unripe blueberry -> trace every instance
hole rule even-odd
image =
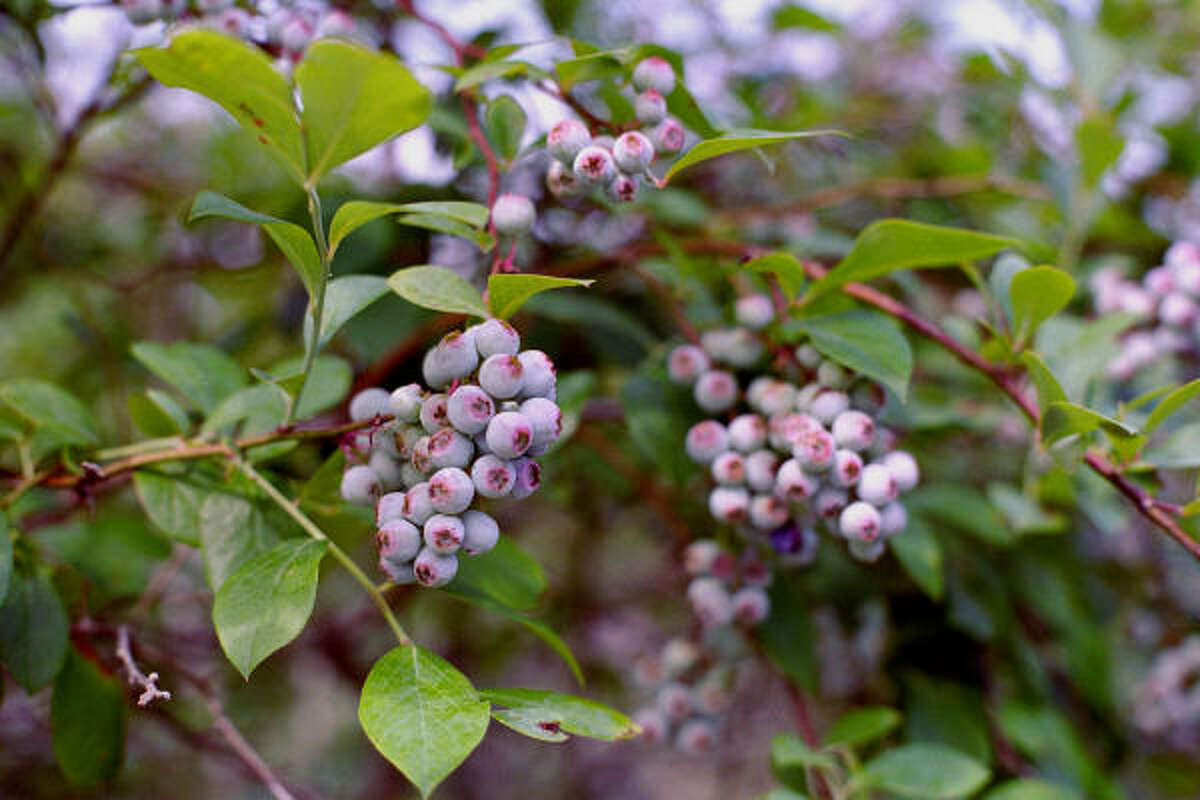
[[[589,144],[591,137],[587,127],[581,122],[575,119],[568,118],[559,121],[552,126],[547,134],[546,143],[547,152],[559,162],[568,166],[572,164],[579,152]]]
[[[724,355],[725,361],[738,368],[747,368],[753,366],[760,361],[765,353],[765,347],[762,341],[750,331],[745,328],[740,327],[729,330],[728,348]]]
[[[734,619],[741,624],[753,626],[763,622],[769,614],[770,604],[767,594],[763,589],[756,587],[745,587],[734,593],[732,597]]]
[[[428,445],[431,464],[436,468],[452,467],[465,468],[472,462],[474,448],[470,439],[457,431],[449,428],[445,428],[432,435]]]
[[[715,540],[706,539],[693,542],[685,548],[683,560],[686,573],[693,577],[710,572],[718,557],[723,552],[719,544]]]
[[[735,304],[735,316],[739,324],[756,331],[764,328],[774,320],[774,307],[770,298],[763,294],[754,294],[739,298]]]
[[[415,558],[421,547],[421,534],[417,527],[406,520],[397,518],[389,520],[379,527],[376,534],[376,543],[380,556],[384,557],[397,563],[407,562]]]
[[[658,744],[665,741],[669,732],[669,723],[665,716],[656,708],[643,708],[634,713],[632,717],[634,723],[641,729],[640,738],[651,744]]]
[[[400,464],[389,453],[377,450],[372,452],[368,460],[368,466],[378,475],[381,490],[390,491],[400,488],[403,482]]]
[[[699,659],[701,654],[699,648],[691,642],[685,639],[677,637],[668,641],[663,647],[661,659],[665,674],[671,678],[687,671],[693,667]]]
[[[511,496],[517,499],[522,499],[532,494],[540,487],[541,479],[541,467],[535,459],[522,457],[514,460],[512,464],[516,474],[516,479],[511,492]]]
[[[1143,284],[1149,291],[1159,297],[1163,297],[1176,290],[1175,282],[1170,269],[1164,265],[1150,270],[1143,277]]]
[[[1185,295],[1178,293],[1172,293],[1163,298],[1159,307],[1159,319],[1166,325],[1176,327],[1185,327],[1190,326],[1196,321],[1198,311],[1196,303]]]
[[[812,401],[822,392],[827,390],[815,381],[807,384],[798,391],[796,397],[796,408],[798,411],[807,412],[811,411]]]
[[[694,398],[697,404],[704,410],[710,413],[717,413],[731,408],[736,402],[738,398],[738,386],[736,378],[731,373],[721,370],[709,370],[700,376],[694,388]]]
[[[819,483],[816,478],[805,472],[797,460],[793,458],[786,461],[781,465],[775,477],[774,493],[785,501],[796,503],[802,502],[813,496],[818,491]]]
[[[839,517],[839,529],[842,535],[848,539],[869,542],[876,540],[881,534],[881,518],[877,509],[872,505],[863,501],[857,501],[847,506],[841,513]]]
[[[523,387],[524,370],[518,357],[505,354],[497,354],[488,357],[480,367],[478,377],[480,387],[494,398],[503,399],[516,397]]]
[[[472,466],[471,471],[472,481],[478,494],[488,498],[498,498],[506,496],[510,493],[516,480],[516,471],[510,463],[490,454],[478,457]]]
[[[844,369],[839,365],[832,361],[826,360],[821,363],[817,370],[817,382],[829,388],[838,389],[844,388],[848,382],[848,377]]]
[[[681,725],[676,735],[675,746],[681,752],[687,755],[702,755],[712,752],[716,746],[717,740],[717,734],[715,726],[708,720],[697,718],[688,720]]]
[[[379,476],[371,467],[364,465],[359,465],[348,468],[342,476],[340,488],[341,496],[348,502],[363,505],[373,505],[381,495],[382,489]]]
[[[870,455],[879,458],[885,456],[895,450],[898,442],[898,435],[891,429],[877,425],[875,437],[874,441],[869,451]]]
[[[813,506],[818,516],[828,520],[836,519],[850,502],[848,493],[844,490],[832,488],[827,488],[819,491],[814,498]]]
[[[441,388],[454,380],[466,378],[477,368],[479,359],[472,335],[465,331],[452,331],[444,336],[431,350],[432,366],[433,375],[425,374],[426,383],[434,388]]]
[[[809,404],[809,412],[822,423],[827,425],[833,422],[840,414],[849,408],[849,398],[844,392],[828,389],[823,391],[819,391]]]
[[[632,203],[637,197],[639,184],[637,177],[623,173],[618,173],[607,187],[608,194],[613,201],[624,203]]]
[[[429,483],[424,481],[416,484],[405,493],[405,501],[402,509],[404,517],[417,526],[422,526],[435,512],[432,502]]]
[[[352,421],[360,421],[371,420],[378,416],[391,415],[390,395],[386,390],[376,387],[371,387],[357,393],[350,402],[348,410],[349,416]]]
[[[505,411],[494,416],[488,425],[486,436],[489,450],[497,456],[504,459],[514,459],[525,453],[533,443],[533,428],[529,418],[519,412]]]
[[[897,450],[885,455],[881,460],[895,478],[899,490],[903,492],[913,489],[919,481],[919,469],[916,461],[908,451]]]
[[[842,449],[836,451],[831,472],[831,479],[834,485],[843,488],[854,486],[859,480],[863,469],[862,457],[852,451]]]
[[[717,715],[727,713],[732,703],[732,694],[729,686],[731,679],[726,670],[718,667],[711,670],[696,684],[693,690],[693,705],[700,711],[706,714]]]
[[[875,424],[873,418],[863,412],[854,410],[847,410],[838,415],[833,421],[831,431],[836,443],[841,447],[852,450],[861,451],[868,449],[873,442],[875,431]]]
[[[881,538],[873,541],[862,541],[852,539],[848,544],[848,550],[851,556],[860,561],[871,563],[878,561],[885,551],[886,547],[885,541]]]
[[[376,505],[376,522],[377,528],[392,519],[398,519],[403,518],[406,492],[398,491],[384,494],[380,497]]]
[[[864,467],[856,487],[856,492],[859,499],[880,507],[896,499],[899,493],[898,484],[891,472],[883,463],[871,463]]]
[[[766,441],[767,427],[765,419],[757,414],[745,414],[735,417],[730,423],[728,429],[730,444],[732,448],[747,454],[763,447]]]
[[[750,523],[754,528],[765,531],[776,529],[786,523],[790,514],[787,503],[782,499],[772,494],[757,494],[751,499],[748,515]]]
[[[820,365],[823,360],[821,353],[814,347],[808,343],[797,347],[794,352],[794,356],[799,364],[808,369],[815,369]]]
[[[379,567],[395,585],[407,585],[416,582],[416,577],[413,570],[413,564],[410,562],[398,562],[381,556],[379,560]]]
[[[691,692],[683,685],[679,683],[671,683],[661,687],[656,696],[656,708],[670,720],[678,721],[686,718],[693,711]]]
[[[651,89],[665,96],[671,93],[675,86],[675,74],[672,65],[664,58],[657,56],[651,56],[641,61],[635,67],[632,75],[634,87],[639,91],[645,91]]]
[[[729,436],[726,427],[716,420],[706,420],[692,426],[687,433],[685,441],[685,448],[688,455],[692,460],[700,464],[709,464],[719,455],[729,449]]]
[[[404,458],[396,439],[396,434],[400,432],[404,426],[398,426],[394,424],[384,424],[371,432],[369,439],[370,449],[375,452],[381,452],[398,459]]]
[[[426,546],[420,552],[413,563],[414,575],[419,583],[430,588],[437,588],[450,582],[458,571],[458,561],[455,554],[443,555]]]
[[[556,160],[551,163],[546,174],[546,185],[551,194],[560,199],[574,197],[583,193],[585,189],[584,185],[568,165]]]
[[[712,627],[726,624],[732,620],[733,610],[731,597],[723,581],[713,577],[700,577],[692,580],[687,589],[687,597],[694,613],[704,627]]]
[[[673,154],[679,152],[683,147],[686,141],[686,133],[680,122],[672,117],[668,117],[650,130],[650,137],[656,151],[661,154]]]
[[[416,383],[410,383],[395,390],[390,394],[388,407],[398,422],[411,423],[418,421],[424,393],[422,387]]]
[[[484,431],[495,412],[495,406],[491,397],[481,387],[470,384],[465,384],[458,387],[448,398],[446,408],[446,416],[452,427],[463,434],[474,435]]]
[[[463,514],[462,520],[465,530],[465,534],[462,544],[463,551],[470,555],[477,555],[491,550],[498,543],[499,533],[498,524],[494,518],[483,512],[475,510],[469,510]]]
[[[416,470],[422,474],[426,474],[433,470],[434,467],[430,450],[431,436],[422,436],[417,440],[412,449],[410,458],[410,462]]]
[[[668,374],[674,382],[686,385],[691,385],[711,366],[709,358],[701,348],[690,344],[684,344],[676,347],[670,352],[667,361]]]
[[[442,514],[435,514],[428,519],[423,527],[423,537],[425,545],[436,553],[445,555],[456,552],[462,547],[465,535],[465,527],[463,521],[457,516]]]
[[[758,376],[752,380],[746,390],[745,396],[747,404],[753,409],[757,411],[762,411],[761,405],[764,398],[773,385],[781,382],[769,376]]]
[[[437,471],[429,480],[429,495],[434,511],[441,514],[459,514],[468,508],[474,496],[474,486],[470,476],[460,468],[448,467]]]
[[[532,226],[536,218],[536,210],[531,200],[527,196],[510,193],[500,194],[491,208],[491,220],[499,234],[505,236],[520,236],[527,232]]]
[[[768,450],[763,449],[754,452],[747,456],[745,464],[746,482],[751,490],[762,493],[773,491],[775,484],[775,477],[780,461],[776,454]]]
[[[645,135],[637,131],[627,131],[619,136],[613,145],[612,154],[614,160],[621,171],[633,175],[640,174],[646,170],[653,159],[654,155],[653,145]]]
[[[892,502],[880,509],[881,523],[881,533],[884,538],[890,538],[900,533],[907,527],[908,515],[905,506],[899,502]]]
[[[515,328],[506,321],[492,318],[472,327],[475,345],[479,356],[484,359],[494,355],[516,355],[520,349],[520,337]]]
[[[430,395],[423,401],[419,415],[420,423],[427,433],[432,434],[443,428],[452,427],[447,414],[448,396],[442,393],[436,393]]]
[[[736,523],[745,520],[749,510],[750,496],[745,488],[717,487],[710,492],[709,499],[709,509],[713,517],[723,522]]]
[[[543,452],[557,441],[562,431],[562,415],[561,410],[555,402],[541,397],[535,397],[524,401],[520,406],[520,412],[531,422],[533,433],[533,440],[529,450],[539,453]]]
[[[652,88],[638,94],[635,100],[635,116],[644,125],[651,126],[656,125],[665,119],[667,112],[667,104],[662,94]]]
[[[746,462],[741,453],[730,450],[713,459],[713,480],[717,482],[722,486],[742,486],[746,479]]]
[[[800,434],[794,446],[793,453],[794,457],[805,470],[811,472],[822,472],[830,468],[834,462],[836,444],[831,434],[823,428],[805,431]]]
[[[573,171],[584,183],[595,186],[605,185],[615,177],[617,169],[613,156],[607,149],[593,144],[585,147],[579,152],[573,163]]]
[[[556,371],[553,363],[545,353],[539,350],[526,350],[517,355],[523,370],[524,377],[521,392],[521,398],[542,397],[552,400],[556,400]]]
[[[789,413],[794,409],[797,390],[793,385],[783,381],[774,381],[761,392],[758,405],[759,411],[768,416]]]
[[[405,489],[412,487],[424,480],[425,474],[416,468],[409,460],[401,464],[401,483]]]
[[[768,441],[771,447],[786,453],[791,453],[801,438],[807,433],[823,430],[821,424],[810,415],[797,412],[774,414],[768,421]]]
[[[422,363],[422,376],[425,383],[433,389],[442,389],[454,381],[445,358],[439,352],[436,345],[425,352]]]

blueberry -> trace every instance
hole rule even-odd
[[[499,528],[495,519],[486,513],[475,510],[468,510],[461,516],[465,529],[465,533],[462,545],[464,552],[470,555],[477,555],[491,550],[499,540]]]
[[[650,139],[656,151],[661,154],[673,154],[679,152],[683,147],[686,141],[686,133],[679,121],[671,117],[667,117],[650,130]]]
[[[430,486],[428,482],[422,481],[409,489],[405,495],[405,502],[403,506],[403,516],[417,526],[422,526],[435,512],[430,494]]]
[[[362,390],[355,395],[350,402],[348,411],[351,421],[364,421],[391,414],[390,395],[385,389],[375,387]]]
[[[591,137],[587,128],[581,121],[569,118],[561,120],[553,125],[547,134],[546,143],[547,151],[559,162],[570,167],[580,151],[590,143]]]
[[[520,349],[520,335],[507,321],[496,319],[490,319],[472,327],[475,345],[480,357],[484,359],[494,355],[516,355]]]
[[[465,527],[463,521],[457,516],[442,514],[435,514],[428,519],[423,527],[423,539],[426,547],[441,555],[445,555],[457,552],[462,547],[465,536]]]
[[[842,535],[848,539],[864,542],[872,542],[879,538],[881,530],[881,518],[877,509],[868,503],[861,501],[857,501],[847,506],[841,513],[839,517],[839,529]]]
[[[429,480],[429,495],[434,511],[440,514],[457,514],[467,510],[474,496],[474,484],[465,471],[456,467],[448,467],[437,470]]]
[[[632,175],[641,174],[648,168],[654,156],[654,149],[650,140],[642,133],[635,131],[627,131],[619,136],[613,145],[612,156],[617,166],[622,172]]]
[[[399,563],[410,561],[415,558],[421,546],[421,534],[415,525],[403,519],[397,518],[386,521],[377,529],[376,538],[377,547],[380,555],[392,561]]]
[[[684,344],[674,348],[669,355],[667,361],[668,374],[674,382],[686,385],[692,385],[705,372],[710,369],[711,363],[708,357],[701,348],[690,344]]]
[[[426,587],[435,588],[442,586],[450,582],[458,571],[458,561],[456,555],[442,555],[427,547],[421,550],[413,564],[413,570],[417,581]]]
[[[831,431],[837,444],[841,447],[856,451],[863,451],[868,449],[874,440],[875,430],[875,424],[872,417],[860,411],[852,410],[847,410],[838,415],[832,422]]]
[[[411,383],[394,390],[391,394],[389,400],[390,413],[394,415],[398,422],[411,423],[418,421],[424,393],[422,387],[416,383]]]
[[[499,196],[491,208],[491,220],[499,234],[505,236],[520,236],[527,232],[532,226],[536,218],[536,210],[532,202],[528,197],[517,194],[507,193]]]
[[[477,494],[489,498],[497,498],[507,496],[511,491],[516,481],[516,470],[510,463],[490,454],[485,454],[476,459],[471,469],[471,476]]]
[[[596,186],[607,185],[616,175],[617,169],[613,156],[610,151],[601,146],[594,144],[585,147],[577,154],[572,165],[573,171],[584,183]]]
[[[520,412],[530,421],[533,432],[533,439],[530,450],[536,453],[543,452],[557,441],[562,431],[562,415],[561,410],[555,402],[541,397],[535,397],[525,400],[520,406]]]
[[[524,383],[524,369],[518,357],[506,354],[497,354],[488,357],[479,368],[478,378],[480,387],[495,399],[506,399],[516,397],[522,390]]]
[[[709,464],[719,455],[729,449],[729,438],[727,430],[724,425],[715,420],[706,420],[692,426],[687,433],[685,441],[685,448],[688,455],[692,460],[700,464]]]
[[[497,414],[489,423],[486,434],[487,443],[491,452],[500,458],[513,459],[525,453],[533,443],[533,427],[528,417],[519,412],[507,411]]]
[[[521,394],[522,398],[543,397],[552,400],[556,400],[556,371],[553,363],[545,353],[539,350],[525,350],[520,353],[518,357],[523,369],[524,379]]]
[[[448,398],[446,394],[437,393],[429,395],[423,402],[420,413],[420,423],[427,433],[432,434],[443,428],[451,427],[451,423],[448,417]]]
[[[651,56],[637,63],[634,69],[632,78],[635,89],[642,91],[652,89],[664,96],[668,95],[674,90],[676,78],[674,70],[670,62],[659,56]]]
[[[898,483],[892,473],[883,463],[870,463],[863,468],[856,487],[858,498],[877,507],[881,507],[896,499],[899,493]]]
[[[733,374],[722,370],[709,370],[700,376],[694,388],[694,398],[697,404],[705,411],[711,413],[718,413],[729,409],[735,404],[738,398],[738,386],[737,381]]]
[[[474,452],[474,448],[471,439],[450,428],[444,428],[430,437],[428,446],[431,464],[435,468],[454,467],[465,468],[471,463]]]
[[[342,476],[340,489],[342,498],[348,502],[363,505],[373,505],[383,492],[379,476],[371,467],[364,465],[359,465],[348,468]]]
[[[511,496],[517,499],[522,499],[532,494],[541,486],[541,467],[534,459],[522,457],[514,460],[512,464],[516,474],[516,480],[511,491]]]
[[[446,414],[449,423],[459,432],[472,436],[485,430],[495,411],[495,405],[491,397],[481,387],[470,384],[464,384],[456,389],[447,399]]]
[[[774,306],[770,297],[764,294],[753,294],[739,298],[735,304],[735,317],[738,323],[752,330],[758,331],[766,327],[773,321],[775,312]]]
[[[656,125],[665,119],[667,112],[667,104],[662,94],[652,88],[639,93],[635,100],[635,115],[642,124],[651,126]]]

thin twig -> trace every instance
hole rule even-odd
[[[137,702],[139,707],[145,707],[160,699],[165,701],[171,699],[171,692],[160,689],[157,685],[159,678],[158,672],[152,672],[147,675],[143,673],[137,665],[132,654],[130,642],[129,629],[127,625],[121,625],[117,631],[117,642],[115,654],[123,666],[130,684],[138,687],[142,690]]]
[[[276,800],[295,800],[294,796],[276,775],[271,768],[241,734],[225,714],[222,704],[213,692],[203,692],[206,704],[213,719],[213,727],[235,753],[263,783]]]

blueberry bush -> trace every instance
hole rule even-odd
[[[1200,124],[1195,72],[1200,20],[1187,2],[801,4],[415,3],[411,0],[124,0],[81,7],[15,0],[0,12],[0,791],[10,797],[484,797],[1049,800],[1194,797],[1200,790]]]

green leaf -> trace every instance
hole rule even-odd
[[[271,654],[294,639],[304,627],[313,609],[318,581],[318,567],[326,551],[326,542],[308,539],[288,539],[247,560],[225,580],[216,594],[213,607],[213,622],[223,649],[230,661],[247,680],[255,667]]]
[[[780,734],[773,737],[771,745],[771,763],[776,775],[789,784],[793,782],[795,776],[802,774],[804,769],[810,768],[821,769],[833,769],[837,767],[837,762],[831,754],[819,751],[810,747],[793,734]]]
[[[1097,185],[1106,170],[1116,162],[1124,147],[1124,139],[1117,130],[1112,119],[1106,115],[1096,114],[1089,117],[1080,122],[1074,134],[1080,157],[1080,175],[1086,187],[1091,188]]]
[[[0,607],[2,607],[7,596],[13,570],[13,538],[16,534],[15,530],[10,532],[6,515],[0,512]]]
[[[190,480],[186,475],[168,475],[148,470],[137,470],[133,478],[135,492],[147,516],[155,525],[174,539],[194,547],[199,547],[201,543],[201,507],[208,493],[212,489]]]
[[[178,390],[205,414],[211,413],[223,399],[245,386],[247,381],[244,369],[223,352],[209,345],[181,342],[166,345],[154,342],[136,342],[131,347],[132,355],[155,375]]]
[[[1019,271],[1013,276],[1010,286],[1010,292],[1016,341],[1020,343],[1029,341],[1041,323],[1061,310],[1068,304],[1075,291],[1075,281],[1068,273],[1051,266],[1040,266]]]
[[[476,203],[457,201],[435,201],[398,204],[372,201],[348,201],[340,206],[332,219],[329,232],[331,258],[343,239],[362,225],[389,214],[414,214],[440,216],[463,223],[476,229],[481,229],[486,225],[489,213],[487,207]]]
[[[353,383],[353,369],[345,359],[332,355],[319,355],[314,360],[304,394],[299,405],[294,411],[294,418],[305,419],[330,408],[345,399]],[[294,396],[300,377],[303,373],[304,357],[296,356],[273,364],[270,370],[277,383]],[[273,443],[269,448],[282,443]],[[254,453],[260,452],[255,448]]]
[[[149,437],[165,437],[182,433],[188,429],[188,419],[186,413],[178,402],[165,393],[152,389],[143,394],[131,394],[127,399],[127,408],[132,421],[139,431]]]
[[[757,800],[808,800],[808,796],[786,788],[776,788],[761,796]]]
[[[1144,461],[1153,466],[1165,469],[1181,469],[1200,466],[1200,422],[1185,425],[1172,432],[1169,437],[1148,447],[1142,455]]]
[[[532,296],[551,289],[590,286],[594,280],[575,279],[533,274],[493,274],[488,280],[488,302],[493,315],[501,319],[508,319]]]
[[[772,14],[771,23],[773,29],[778,30],[795,28],[830,33],[841,31],[841,26],[825,17],[814,12],[807,8],[788,3],[775,9]]]
[[[887,707],[877,706],[854,710],[842,716],[831,726],[824,738],[825,745],[842,745],[857,746],[886,736],[901,725],[902,715],[897,710]]]
[[[221,589],[228,578],[250,559],[261,555],[277,545],[280,537],[259,505],[244,497],[223,492],[213,492],[202,497],[194,512],[196,529],[203,546],[204,563],[209,585],[215,592]]]
[[[506,726],[531,737],[551,741],[561,741],[569,734],[609,741],[632,738],[640,733],[638,726],[624,714],[587,698],[551,691],[528,689],[496,689],[482,691],[480,696],[503,708],[492,710],[492,716]]]
[[[803,318],[787,323],[787,331],[800,331],[808,335],[813,346],[824,355],[868,377],[878,381],[893,391],[902,401],[906,399],[909,380],[913,369],[913,356],[909,342],[895,321],[881,313],[862,310],[855,310]]]
[[[547,71],[525,61],[510,60],[485,61],[466,70],[459,76],[455,84],[455,92],[461,92],[475,87],[492,79],[517,77],[526,75],[534,79],[543,79],[551,76]]]
[[[974,488],[961,484],[942,482],[935,485],[921,487],[907,496],[905,502],[912,517],[925,515],[993,545],[1005,546],[1013,543],[1014,537],[1000,516],[983,495]],[[901,533],[896,540],[907,534]]]
[[[456,273],[444,267],[428,265],[404,268],[396,272],[388,279],[388,286],[403,298],[418,306],[437,311],[462,314],[486,319],[490,315],[478,291]]]
[[[333,279],[327,284],[324,309],[317,349],[322,349],[348,321],[388,293],[388,284],[385,278],[372,275],[350,275]],[[304,341],[308,341],[312,323],[310,315],[305,315]]]
[[[463,238],[473,243],[483,252],[490,251],[496,244],[494,237],[488,232],[478,230],[454,218],[438,214],[424,213],[411,213],[403,215],[396,221],[400,224],[420,228]]]
[[[776,276],[781,288],[789,300],[794,300],[803,288],[806,282],[806,275],[802,262],[793,255],[787,252],[777,251],[752,259],[743,265],[742,269],[760,273],[772,274]]]
[[[274,69],[268,57],[259,49],[238,39],[211,31],[193,29],[175,34],[165,48],[143,48],[132,52],[153,77],[168,86],[185,88],[205,96],[221,105],[277,159],[297,183],[303,184],[307,172],[304,142],[290,87],[286,79]]]
[[[299,225],[248,209],[231,199],[211,191],[203,191],[197,194],[189,214],[188,221],[216,217],[260,225],[277,245],[300,278],[310,297],[315,297],[321,284],[326,281],[326,274],[314,242],[308,231]]]
[[[1022,354],[1021,359],[1027,370],[1030,379],[1037,391],[1039,406],[1043,413],[1051,403],[1067,401],[1067,395],[1049,368],[1038,354],[1032,351],[1027,351]]]
[[[9,591],[0,610],[0,662],[4,663],[15,682],[31,694],[51,682],[62,666],[68,646],[68,618],[58,594],[49,579],[45,575],[15,572],[10,580]]]
[[[835,130],[819,130],[786,132],[748,129],[731,131],[714,138],[707,139],[697,143],[672,164],[663,177],[664,183],[686,168],[721,155],[799,139],[827,136],[847,136],[843,132]]]
[[[95,418],[87,407],[69,392],[51,383],[41,380],[25,378],[14,378],[0,384],[0,401],[21,417],[37,428],[52,430],[62,445],[96,445],[99,440]]]
[[[897,270],[919,267],[943,267],[984,258],[1018,244],[1015,240],[968,230],[945,227],[896,219],[886,219],[872,223],[859,234],[852,249],[834,269],[810,286],[807,296],[814,297],[851,282],[864,282]]]
[[[984,700],[978,688],[954,682],[935,679],[920,673],[908,673],[903,678],[905,701],[905,740],[951,746],[985,764],[990,763],[993,754],[989,736],[989,720],[984,710]]]
[[[1081,800],[1080,795],[1070,788],[1061,785],[1038,779],[1013,779],[999,785],[983,796],[982,800]]]
[[[622,78],[625,73],[625,65],[611,52],[597,52],[562,61],[555,64],[558,84],[564,92],[583,82],[608,78]]]
[[[486,122],[489,139],[504,158],[510,160],[518,154],[527,121],[526,115],[520,104],[509,95],[501,95],[490,101],[487,111]]]
[[[977,791],[986,784],[991,772],[977,761],[955,750],[941,745],[927,744],[909,744],[883,753],[865,764],[864,773],[871,785],[903,797],[937,800],[967,796]]]
[[[103,671],[91,660],[85,657],[74,648],[69,648],[63,666],[54,682],[50,719],[55,758],[69,783],[76,786],[91,786],[113,778],[122,766],[127,723],[125,691],[121,681]]]
[[[482,739],[488,726],[490,704],[480,696],[465,676],[442,658],[415,645],[393,648],[373,666],[363,686],[358,713],[362,728],[375,747],[415,785],[424,798],[472,752]]]
[[[240,427],[244,435],[264,433],[275,429],[284,421],[289,399],[287,393],[277,385],[267,383],[248,387],[235,392],[219,404],[201,426],[201,435],[212,436],[222,432],[231,433],[239,423],[245,423]]]
[[[1155,407],[1142,427],[1142,432],[1147,435],[1155,430],[1173,414],[1200,394],[1200,379],[1196,379],[1172,391],[1159,403]]]
[[[889,546],[905,571],[922,590],[935,601],[941,600],[944,588],[944,560],[940,542],[924,522],[916,517],[910,519],[907,528],[889,541]]]
[[[797,581],[774,581],[768,591],[772,612],[758,629],[758,636],[769,659],[789,678],[811,691],[817,687],[819,671],[816,650],[816,632],[813,621],[811,605]]]
[[[1047,444],[1051,444],[1069,436],[1088,433],[1100,429],[1116,443],[1138,436],[1138,430],[1124,423],[1077,404],[1063,401],[1050,403],[1043,415],[1041,424],[1043,441]]]
[[[540,564],[507,537],[502,537],[493,549],[483,554],[459,559],[459,568],[448,589],[464,597],[481,597],[489,599],[506,608],[520,611],[528,609],[535,605],[546,588],[546,579]]]
[[[394,136],[417,127],[429,116],[433,103],[431,93],[418,82],[395,56],[342,40],[327,37],[311,44],[294,74],[303,107],[301,116],[309,160],[308,186],[312,186],[327,172]]]

